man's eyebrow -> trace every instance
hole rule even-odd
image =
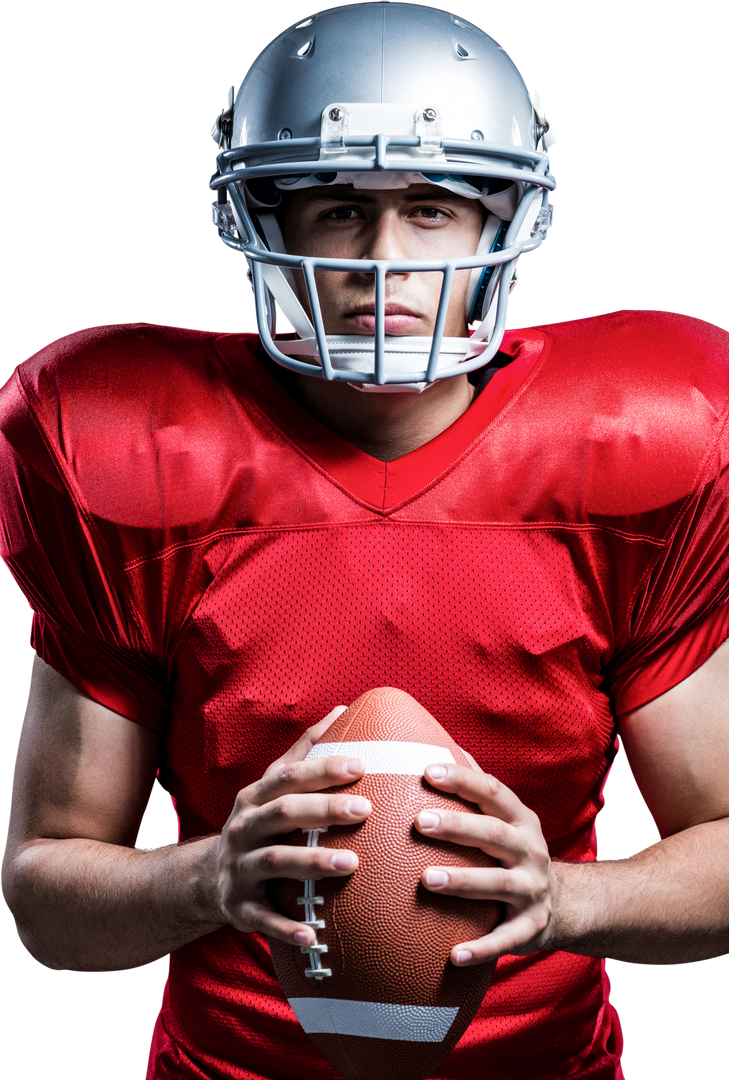
[[[373,204],[377,200],[372,196],[359,191],[336,192],[333,190],[329,192],[307,193],[303,195],[304,200],[311,205],[334,202],[353,202]],[[460,202],[465,198],[444,188],[430,192],[403,195],[403,201],[410,203],[426,201],[432,201],[443,202],[447,201]]]

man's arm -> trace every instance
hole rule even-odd
[[[505,902],[507,917],[491,934],[477,941],[457,944],[450,955],[456,964],[478,963],[505,953],[527,954],[540,949],[569,951],[642,963],[674,963],[703,959],[729,951],[729,643],[725,643],[699,670],[663,695],[619,719],[620,734],[637,782],[664,839],[629,859],[599,863],[551,862],[536,816],[506,787],[485,774],[447,765],[444,778],[427,777],[439,790],[452,791],[480,805],[486,817],[448,813],[436,827],[425,825],[421,814],[415,824],[424,834],[482,848],[501,860],[502,868],[473,871],[430,867],[423,873],[423,884],[432,890],[473,898],[493,898]],[[432,871],[449,876],[447,883],[437,884]]]
[[[357,868],[354,853],[292,848],[276,843],[277,836],[297,829],[360,822],[370,813],[370,804],[351,807],[351,796],[316,793],[333,785],[351,783],[363,773],[362,763],[338,758],[304,762],[303,758],[333,719],[333,714],[307,731],[287,755],[272,764],[262,779],[240,792],[222,837],[212,836],[153,851],[137,851],[133,846],[157,769],[160,736],[88,699],[42,661],[36,659],[16,770],[10,831],[3,870],[3,887],[24,944],[38,960],[50,967],[104,971],[145,964],[228,922],[243,931],[257,930],[297,944],[312,942],[313,930],[276,913],[266,899],[266,881],[273,877],[341,877]]]
[[[150,852],[135,851],[133,845],[157,770],[159,734],[125,719],[82,695],[57,673],[36,658],[16,769],[10,829],[2,879],[6,898],[15,915],[20,937],[31,953],[46,966],[100,970],[135,966],[156,958],[221,924],[225,920],[216,908],[216,839]]]
[[[643,852],[621,862],[594,864],[590,876],[574,874],[563,878],[564,929],[555,924],[554,935],[570,935],[572,951],[643,963],[679,963],[707,958],[729,952],[729,643],[725,643],[700,669],[666,693],[619,719],[619,730],[635,779],[664,839]]]

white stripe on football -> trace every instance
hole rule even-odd
[[[346,741],[338,743],[319,743],[312,748],[307,755],[307,759],[337,756],[358,757],[364,760],[367,774],[389,774],[422,776],[427,765],[437,763],[456,763],[452,753],[446,748],[425,743],[390,741]]]
[[[440,1042],[445,1038],[458,1012],[457,1008],[402,1005],[345,1000],[334,998],[319,998],[306,997],[288,999],[304,1031],[308,1033],[329,1033],[399,1041]]]

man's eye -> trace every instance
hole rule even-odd
[[[342,206],[340,207],[336,207],[326,213],[325,217],[336,220],[347,220],[354,219],[360,216],[360,214],[356,207]]]
[[[443,219],[447,216],[441,208],[430,206],[426,206],[415,209],[414,216],[419,216],[429,220],[436,220]]]

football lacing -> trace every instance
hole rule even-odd
[[[325,928],[325,921],[316,917],[315,906],[324,904],[324,896],[316,895],[315,890],[316,879],[304,879],[304,895],[297,898],[297,903],[305,906],[305,918],[301,920],[304,924],[312,927],[315,932],[315,939],[313,944],[299,947],[301,952],[308,955],[312,966],[305,969],[305,976],[319,980],[332,975],[331,969],[324,968],[321,963],[321,954],[328,952],[327,944],[320,944],[316,935],[316,930]],[[301,830],[307,833],[307,847],[312,848],[318,846],[318,834],[327,831],[326,827],[307,830]]]

